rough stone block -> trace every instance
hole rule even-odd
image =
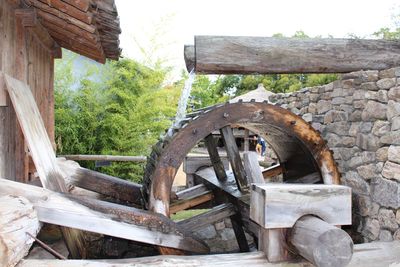
[[[400,146],[396,146],[392,145],[388,148],[388,160],[392,162],[400,164]]]
[[[400,164],[395,163],[388,161],[384,164],[384,166],[382,172],[382,174],[385,178],[390,179],[394,179],[400,182]]]
[[[381,230],[379,236],[379,240],[383,242],[388,242],[393,241],[393,238],[391,232],[387,230]]]
[[[392,78],[398,76],[400,76],[400,68],[398,67],[394,67],[396,68],[392,68],[384,70],[379,71],[379,76],[381,79],[384,78]]]
[[[390,100],[388,101],[387,110],[387,116],[388,120],[390,120],[395,117],[398,116],[400,116],[400,103],[398,102],[392,101],[394,100]]]
[[[400,188],[399,183],[379,177],[372,180],[371,184],[371,188],[372,198],[374,201],[382,206],[396,209],[400,208]]]
[[[375,151],[380,147],[379,138],[376,137],[372,135],[363,134],[359,133],[358,135],[357,133],[356,144],[357,146],[364,150],[373,151]]]
[[[317,113],[320,114],[326,113],[328,111],[332,109],[332,105],[330,101],[323,100],[319,100],[321,101],[318,101],[317,106]]]
[[[379,90],[379,88],[375,82],[364,82],[366,83],[362,83],[360,86],[361,89],[366,90],[370,90],[375,91]]]
[[[382,79],[377,81],[376,84],[379,88],[380,89],[387,89],[385,90],[392,88],[396,83],[396,79],[394,78],[384,78]]]
[[[348,171],[342,178],[342,182],[343,184],[352,188],[353,193],[364,195],[369,195],[370,191],[370,189],[368,183],[363,179],[361,177],[357,172],[353,171]]]
[[[348,116],[346,112],[343,111],[331,110],[327,112],[324,117],[324,123],[326,124],[334,122],[345,121],[349,120],[348,119]]]
[[[380,226],[379,221],[375,219],[367,218],[365,222],[365,224],[364,228],[362,232],[363,236],[364,236],[373,241],[377,239],[379,235],[380,231]]]
[[[353,122],[360,121],[361,121],[362,115],[362,111],[358,110],[355,110],[354,112],[350,114],[349,119],[349,121]]]
[[[388,99],[398,101],[400,100],[400,86],[396,87],[394,87],[389,90],[388,93]]]
[[[358,214],[359,214],[362,216],[366,216],[370,215],[370,211],[372,210],[372,202],[370,196],[360,195],[354,194],[353,201],[354,207]]]
[[[357,109],[364,109],[367,101],[365,100],[357,100],[353,102],[353,107]]]
[[[393,210],[383,208],[379,210],[378,216],[378,220],[381,226],[381,228],[391,230],[389,231],[394,231],[398,229],[398,225],[396,221],[395,212],[394,214]]]
[[[396,145],[400,145],[400,132],[399,130],[397,131],[392,131],[386,134],[380,138],[380,142],[383,144]]]
[[[400,229],[399,229],[394,233],[393,238],[395,240],[400,240]]]
[[[336,97],[332,99],[332,104],[334,105],[338,105],[345,104],[347,102],[345,97]]]
[[[381,162],[384,162],[388,160],[388,147],[383,147],[379,148],[376,152],[376,159]]]
[[[200,229],[195,232],[197,236],[198,236],[203,239],[211,239],[216,237],[217,233],[215,229],[214,225],[209,225]]]
[[[378,168],[377,164],[373,163],[373,164],[362,165],[362,166],[357,167],[357,171],[360,176],[364,179],[367,180],[377,177],[377,175],[382,171]]]
[[[354,100],[362,100],[366,99],[365,93],[366,95],[365,91],[361,90],[358,90],[354,92],[353,97]]]
[[[391,125],[392,123],[391,130],[391,131],[395,131],[400,129],[400,116],[392,118]]]
[[[331,123],[326,126],[326,132],[329,133],[329,132],[334,133],[340,135],[348,135],[350,127],[350,126],[347,122],[343,121],[341,122],[335,122]]]
[[[368,121],[380,119],[385,119],[388,117],[386,116],[387,110],[387,105],[374,101],[368,101],[365,108],[362,113],[362,120],[364,121]]]
[[[380,121],[375,121],[372,128],[372,133],[375,135],[380,137],[390,132],[390,123],[386,121],[382,121],[378,120]]]

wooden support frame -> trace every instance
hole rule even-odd
[[[212,164],[215,172],[219,181],[224,182],[222,181],[226,181],[227,178],[224,165],[220,158],[214,138],[212,134],[210,134],[204,139],[210,158]]]
[[[239,150],[236,143],[231,126],[224,126],[220,131],[224,142],[224,146],[226,150],[233,171],[239,190],[244,191],[248,191],[248,183],[245,170],[244,169],[242,161],[240,157]]]
[[[5,195],[14,194],[22,196],[28,199],[32,204],[38,215],[38,219],[42,222],[54,224],[122,238],[157,245],[171,247],[193,252],[204,253],[208,252],[208,247],[198,240],[190,236],[185,235],[176,228],[176,224],[172,221],[164,216],[120,205],[98,200],[57,193],[49,190],[0,178],[0,196]]]
[[[243,161],[246,174],[249,181],[249,183],[265,183],[264,179],[258,160],[258,155],[256,152],[252,151],[247,151],[243,153]]]
[[[0,70],[0,107],[8,106],[7,105],[7,100],[6,85],[4,79],[3,73]]]
[[[170,213],[174,213],[191,208],[212,200],[214,197],[213,193],[209,191],[207,191],[199,195],[197,195],[187,199],[175,202],[170,206]]]

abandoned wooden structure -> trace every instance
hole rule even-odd
[[[54,150],[54,104],[53,83],[54,59],[61,56],[61,46],[102,63],[107,59],[118,59],[120,53],[118,37],[120,31],[117,11],[113,0],[3,0],[0,4],[0,29],[3,37],[0,41],[0,151],[0,263],[6,266],[104,266],[140,264],[166,264],[171,260],[179,265],[210,266],[217,264],[267,266],[280,266],[275,262],[296,260],[299,266],[308,264],[304,259],[323,267],[327,261],[337,266],[369,264],[364,251],[369,248],[380,256],[379,261],[390,263],[400,261],[399,256],[393,253],[400,245],[394,242],[391,247],[381,244],[363,245],[358,249],[347,234],[335,225],[350,224],[350,189],[339,185],[340,175],[331,152],[319,133],[300,117],[282,108],[264,102],[240,101],[208,107],[188,115],[181,125],[172,129],[172,136],[168,135],[156,145],[148,160],[143,185],[136,184],[80,167],[77,163],[63,158],[57,159]],[[400,66],[396,43],[381,41],[352,42],[344,40],[324,41],[327,48],[344,52],[343,47],[348,45],[353,53],[362,47],[361,53],[369,53],[378,46],[386,51],[387,58],[377,55],[368,62],[359,59],[351,63],[335,59],[333,54],[324,55],[331,60],[319,61],[321,51],[314,51],[316,60],[309,69],[301,68],[308,57],[298,57],[298,65],[288,64],[282,60],[294,55],[290,48],[274,63],[274,53],[265,53],[265,46],[285,49],[284,45],[293,46],[290,40],[250,39],[245,38],[197,37],[195,47],[188,47],[185,52],[188,66],[194,66],[196,71],[208,73],[240,73],[343,72],[363,68],[381,69],[396,64]],[[24,259],[43,223],[59,225],[71,259],[87,259],[92,235],[96,233],[99,241],[106,235],[156,245],[163,256],[151,258],[98,261],[82,260],[64,260],[60,261]],[[170,255],[205,254],[209,252],[207,244],[193,234],[195,230],[229,217],[241,254],[179,257]],[[240,126],[264,137],[275,151],[280,163],[262,171],[253,152],[246,152],[242,158],[236,145],[232,131],[232,126]],[[172,184],[178,169],[190,151],[199,140],[204,140],[209,156],[206,164],[185,166],[196,185],[179,192],[171,192]],[[205,213],[177,222],[169,218],[171,214],[205,204],[209,209]],[[214,131],[219,131],[225,144],[226,158],[220,156],[212,137]],[[299,53],[321,41],[311,40],[305,43],[298,40],[294,44]],[[261,252],[252,252],[246,237],[246,231],[255,239]],[[276,176],[283,176],[282,183],[297,185],[263,184],[274,180]],[[226,42],[236,44],[228,49],[235,52],[230,58],[222,52],[229,46]],[[255,50],[242,48],[237,44],[243,42],[256,46]],[[254,61],[247,66],[241,59],[245,56]],[[391,252],[382,256],[382,251]],[[330,253],[339,246],[336,253]]]

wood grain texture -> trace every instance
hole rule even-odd
[[[8,106],[7,105],[7,96],[5,84],[4,78],[2,73],[0,70],[0,107]]]
[[[217,145],[212,134],[210,134],[204,139],[206,147],[210,157],[211,162],[218,179],[221,181],[225,181],[227,177],[226,178],[225,168],[223,162],[222,162],[217,149]]]
[[[171,214],[194,207],[209,201],[213,199],[214,197],[213,193],[209,191],[205,191],[207,192],[202,193],[199,195],[193,196],[184,200],[181,200],[173,203],[170,207],[170,212]]]
[[[136,241],[140,242],[202,253],[208,252],[208,247],[204,244],[193,238],[185,235],[176,228],[174,223],[164,216],[154,214],[145,211],[93,199],[75,197],[61,194],[46,189],[15,182],[3,179],[0,179],[0,196],[11,194],[15,194],[26,197],[32,204],[38,215],[38,219],[42,222],[93,232]]]
[[[351,188],[339,185],[333,185],[285,184],[252,184],[250,212],[250,218],[266,229],[281,228],[291,228],[299,218],[305,215],[314,215],[333,225],[347,225],[351,224]]]
[[[247,151],[243,153],[243,163],[247,177],[249,181],[249,183],[264,183],[264,179],[258,160],[258,155],[256,152],[252,151]]]
[[[325,39],[321,38],[315,39],[256,37],[210,36],[195,36],[194,59],[188,58],[187,62],[194,61],[195,69],[197,73],[218,74],[243,74],[258,73],[262,74],[285,73],[340,73],[371,69],[380,70],[400,66],[400,44],[394,40],[339,39]]]
[[[19,121],[21,127],[28,145],[43,187],[58,192],[67,192],[65,180],[56,162],[56,157],[39,111],[31,91],[26,84],[5,74],[5,79],[8,91]],[[73,229],[61,228],[70,252],[74,258],[83,257],[86,255],[84,241],[82,233]]]
[[[345,231],[326,222],[314,216],[307,215],[299,219],[293,227],[290,233],[289,242],[296,247],[298,253],[316,266],[321,267],[331,267],[329,266],[342,267],[347,266],[351,259],[353,254],[353,242],[350,236]]]
[[[220,129],[220,130],[229,161],[231,165],[239,190],[244,191],[248,191],[248,183],[245,171],[243,165],[235,139],[231,126],[226,126]]]
[[[183,200],[188,199],[197,195],[203,194],[204,192],[209,191],[205,185],[203,184],[198,184],[198,185],[191,187],[185,189],[180,191],[176,192],[176,196],[178,200]]]
[[[5,267],[14,266],[24,257],[28,254],[30,248],[34,241],[34,240],[26,234],[29,233],[34,236],[37,235],[41,227],[37,214],[32,205],[26,198],[13,196],[10,195],[0,196],[0,226],[1,224],[0,233],[0,265]]]

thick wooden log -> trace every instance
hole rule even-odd
[[[339,228],[329,224],[316,217],[307,215],[298,220],[292,229],[289,239],[290,243],[295,246],[299,254],[308,260],[316,266],[320,267],[327,266],[334,266],[336,267],[347,266],[351,259],[353,254],[353,242],[349,235],[346,232]]]
[[[261,37],[203,36],[195,36],[194,54],[188,52],[194,48],[186,47],[186,55],[190,55],[195,57],[186,57],[187,65],[191,66],[194,61],[195,72],[210,74],[243,74],[258,73],[262,74],[285,73],[342,73],[356,71],[362,69],[366,70],[371,69],[382,70],[400,65],[400,43],[396,40],[337,39],[330,38],[326,39],[321,38],[315,39],[281,38]]]
[[[205,144],[210,157],[211,162],[213,166],[215,172],[219,181],[223,182],[227,178],[224,165],[218,153],[217,146],[215,142],[214,138],[212,134],[210,134],[203,140],[205,140]]]
[[[0,196],[0,266],[14,266],[24,257],[28,254],[30,248],[34,241],[27,233],[36,236],[40,229],[41,225],[38,219],[36,212],[33,208],[32,204],[24,197],[19,197],[8,195]]]
[[[213,199],[214,197],[212,192],[208,191],[205,192],[199,195],[197,195],[187,199],[175,202],[170,206],[170,213],[175,213],[179,211],[186,210],[204,203],[209,201]]]
[[[99,193],[103,195],[111,197],[121,201],[127,201],[138,205],[142,205],[141,185],[108,175],[81,167],[76,162],[68,161],[58,157],[57,162],[61,169],[66,174],[66,178],[69,183],[75,186]]]
[[[28,85],[21,81],[4,74],[8,92],[13,105],[24,136],[27,143],[42,184],[44,188],[59,192],[67,192],[65,180],[56,162],[56,159],[51,142],[44,126],[43,120],[41,116],[31,91]],[[83,233],[74,229],[70,229],[62,227],[61,229],[70,252],[73,258],[84,258],[86,255]]]
[[[235,207],[230,203],[225,203],[227,204],[222,204],[214,207],[208,211],[203,213],[184,220],[179,222],[178,221],[178,225],[184,229],[184,230],[192,232],[201,228],[207,225],[215,223],[223,219],[231,216],[236,213]]]
[[[164,216],[141,210],[97,200],[90,198],[78,197],[71,195],[57,193],[41,188],[11,181],[4,179],[0,179],[0,196],[12,194],[24,196],[31,202],[38,215],[39,220],[42,222],[108,235],[140,242],[201,253],[208,252],[208,246],[178,230],[174,222]]]
[[[239,150],[235,141],[235,137],[234,137],[232,129],[229,125],[220,129],[220,131],[223,138],[224,146],[226,150],[233,171],[239,190],[244,191],[248,191],[248,183],[245,170],[244,169],[242,161],[240,157]]]
[[[263,227],[267,229],[282,228],[289,228],[293,226],[299,218],[305,215],[312,214],[321,218],[332,225],[347,225],[351,224],[351,190],[349,187],[338,185],[312,184],[267,184],[263,185],[257,184],[252,185],[250,212],[250,218]]]
[[[69,160],[80,161],[78,160],[89,161],[109,161],[130,162],[146,162],[147,159],[146,156],[126,156],[106,155],[62,155],[58,156],[61,157],[65,158]]]
[[[243,162],[246,174],[249,181],[249,183],[265,183],[264,179],[258,160],[258,156],[256,152],[252,151],[248,151],[243,153]]]

